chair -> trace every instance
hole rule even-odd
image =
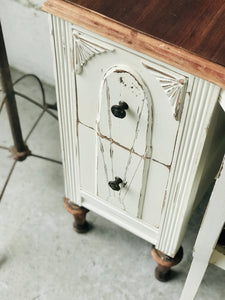
[[[225,166],[223,166],[225,159],[225,155],[220,170],[217,176],[216,182],[208,205],[206,211],[204,218],[195,243],[193,254],[193,259],[182,293],[180,300],[190,300],[194,299],[200,285],[209,263],[212,263],[224,269],[225,271],[225,247],[224,240],[225,208]],[[223,246],[219,245],[218,238],[220,243],[223,243]]]

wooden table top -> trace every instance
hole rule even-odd
[[[216,84],[225,89],[225,0],[137,0],[124,0],[120,1],[112,0],[47,0],[43,7],[44,10],[83,27],[94,32],[102,35],[133,49],[163,61]]]

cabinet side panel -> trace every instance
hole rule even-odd
[[[225,152],[225,116],[224,112],[219,103],[217,103],[214,111],[211,123],[209,127],[206,142],[203,151],[198,172],[196,176],[201,178],[197,193],[195,205],[198,205],[200,201],[209,188],[209,186],[213,183],[221,165],[221,162]]]
[[[196,77],[193,88],[191,93],[190,102],[186,119],[182,131],[181,142],[177,144],[178,150],[172,166],[168,187],[166,200],[161,221],[159,241],[157,245],[157,248],[168,255],[173,257],[180,246],[194,203],[200,179],[197,175],[199,170],[198,168],[200,160],[214,108],[219,95],[219,87]]]
[[[74,75],[71,53],[72,45],[70,31],[70,24],[54,16],[50,16],[50,21],[52,42],[54,59],[56,86],[58,111],[60,132],[62,154],[65,182],[65,196],[75,203],[80,204],[79,185],[79,165],[78,158],[77,135],[77,126],[76,91],[76,83]]]

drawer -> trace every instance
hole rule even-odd
[[[159,226],[160,219],[169,173],[169,169],[161,164],[127,150],[115,143],[108,141],[108,139],[100,137],[96,131],[80,123],[78,129],[78,133],[80,181],[80,186],[82,190],[95,197],[106,204],[118,209],[132,217],[141,219],[147,223],[155,227]],[[122,181],[119,185],[119,190],[114,190],[110,187],[109,182],[115,181],[115,177],[119,177]],[[145,197],[146,193],[149,196]]]
[[[96,127],[97,132],[101,136],[106,137],[111,141],[120,145],[129,151],[150,159],[152,146],[152,128],[153,122],[152,118],[153,114],[152,107],[152,99],[147,87],[138,74],[123,64],[110,68],[104,75],[100,90],[99,106]]]
[[[185,101],[189,96],[187,92],[190,91],[192,81],[187,74],[181,72],[179,73],[164,66],[158,64],[154,61],[150,61],[137,53],[135,54],[105,39],[99,37],[99,39],[91,35],[80,31],[74,26],[72,26],[73,52],[73,60],[76,76],[77,91],[78,114],[79,122],[97,131],[100,135],[112,140],[129,151],[131,150],[141,156],[144,156],[166,165],[171,165],[174,147]],[[115,117],[112,112],[112,107],[118,106],[122,103],[126,103],[128,108],[122,111],[127,115],[123,118]]]

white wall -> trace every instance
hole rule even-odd
[[[54,84],[54,76],[53,72],[50,39],[47,14],[39,10],[45,1],[43,0],[0,0],[0,15],[7,52],[10,65],[26,73],[33,73],[40,77],[40,79],[50,84]]]

